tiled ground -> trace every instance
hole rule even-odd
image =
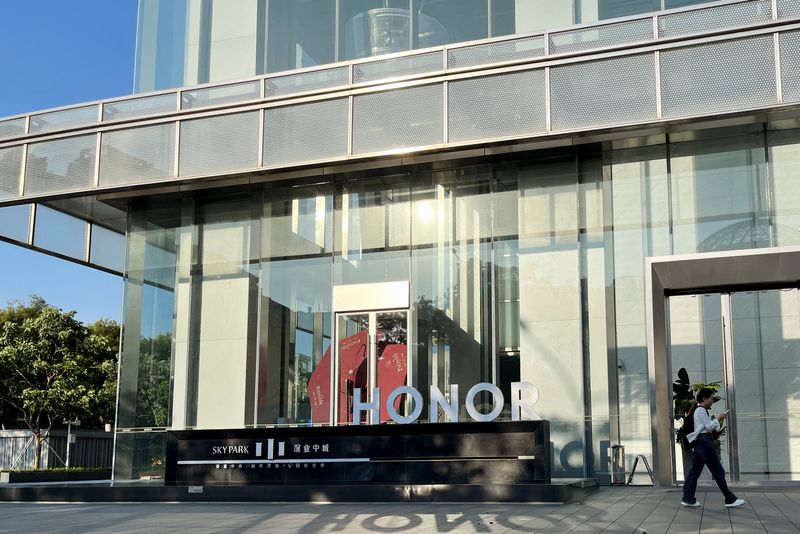
[[[428,504],[421,503],[385,504],[283,504],[278,503],[208,504],[54,504],[0,503],[0,532],[258,532],[315,534],[325,532],[345,533],[374,532],[386,533],[545,532],[556,533],[581,532],[648,533],[771,533],[800,532],[800,490],[752,492],[740,489],[736,492],[748,501],[744,508],[724,509],[722,496],[715,490],[696,494],[704,506],[696,508],[681,508],[679,491],[654,490],[648,487],[604,487],[582,503],[558,504]]]

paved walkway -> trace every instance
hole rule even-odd
[[[90,504],[0,503],[0,532],[255,532],[312,534],[376,532],[381,533],[467,533],[543,532],[618,533],[773,533],[800,532],[800,491],[749,492],[740,488],[736,492],[749,501],[743,508],[724,509],[722,496],[715,490],[696,494],[704,506],[686,509],[679,505],[680,493],[675,490],[657,490],[647,487],[604,487],[582,503],[562,504],[427,504],[423,503],[383,504],[281,504],[277,503],[209,504],[187,503],[173,504]]]

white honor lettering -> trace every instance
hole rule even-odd
[[[362,401],[362,390],[358,388],[353,389],[353,424],[360,425],[363,412],[369,412],[369,424],[377,424],[382,399],[389,417],[397,424],[406,424],[416,422],[423,410],[423,401],[421,393],[413,386],[401,386],[393,390],[383,401],[380,388],[374,388],[371,402]],[[479,383],[470,388],[465,399],[465,408],[472,420],[480,422],[492,422],[503,412],[505,397],[496,385],[489,383]],[[540,397],[538,387],[526,382],[513,382],[511,386],[511,420],[542,420],[533,407]],[[449,422],[459,422],[459,386],[453,383],[450,387],[449,401],[437,386],[430,386],[429,416],[430,422],[439,422],[440,408]],[[410,414],[405,416],[399,414],[394,405],[397,398],[407,394],[413,401],[413,408]],[[476,397],[484,391],[492,397],[492,410],[484,414],[475,406]]]

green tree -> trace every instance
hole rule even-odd
[[[168,416],[172,336],[168,334],[162,334],[153,338],[141,338],[140,343],[140,349],[136,414],[136,422],[137,426],[147,427],[152,426],[160,427],[167,426]]]
[[[113,411],[113,397],[109,408],[109,392],[115,369],[116,348],[109,336],[113,336],[114,328],[110,321],[86,327],[75,318],[75,311],[65,312],[46,304],[41,298],[35,297],[27,304],[15,302],[0,312],[0,400],[13,414],[21,419],[32,433],[35,441],[35,467],[40,469],[42,448],[53,426],[63,418],[80,417],[90,419],[95,416],[108,417]]]

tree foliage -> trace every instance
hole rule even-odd
[[[101,321],[87,327],[75,318],[75,311],[66,312],[49,305],[40,297],[32,297],[29,303],[13,303],[0,312],[0,401],[5,407],[6,414],[20,420],[30,429],[36,441],[36,467],[40,468],[41,448],[51,428],[66,418],[80,418],[89,421],[106,422],[113,416],[116,384],[116,362],[119,327],[111,321]]]

